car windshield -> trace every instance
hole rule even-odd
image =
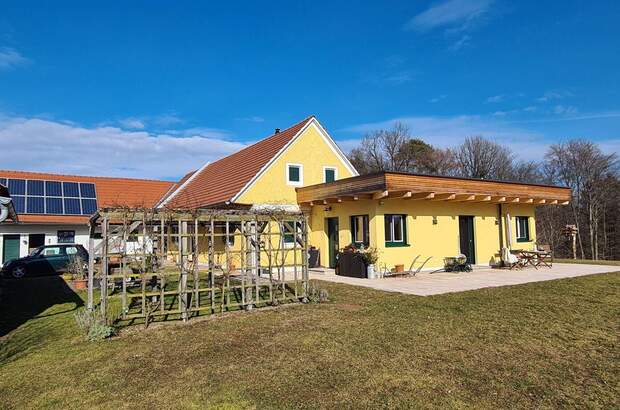
[[[42,253],[43,247],[37,247],[39,248],[35,248],[30,254],[30,256],[37,256]]]

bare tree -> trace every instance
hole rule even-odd
[[[455,151],[455,155],[456,163],[462,176],[484,179],[498,179],[503,180],[510,179],[514,159],[514,155],[509,148],[479,136],[467,138]]]
[[[585,259],[584,240],[580,230],[585,226],[588,232],[589,254],[590,258],[597,259],[599,255],[599,226],[602,222],[601,218],[605,213],[604,209],[609,197],[614,193],[609,190],[610,183],[605,181],[610,178],[617,179],[617,159],[615,154],[605,154],[592,142],[581,140],[573,140],[566,143],[552,145],[546,156],[546,172],[553,181],[570,187],[573,192],[573,199],[570,206],[574,223],[578,229],[578,240],[581,257]]]

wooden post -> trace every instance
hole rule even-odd
[[[214,314],[215,312],[215,283],[214,279],[215,271],[214,265],[215,259],[214,254],[215,250],[215,246],[214,242],[215,240],[214,227],[214,220],[212,215],[210,221],[210,237],[208,262],[209,264],[210,287],[211,289],[210,293],[211,305],[211,313]]]
[[[89,256],[88,265],[88,293],[87,308],[92,311],[94,307],[94,267],[95,257],[94,234],[96,223],[92,221],[89,225],[89,246],[88,252]]]
[[[303,245],[303,254],[302,275],[303,297],[302,301],[307,304],[308,300],[309,274],[309,266],[308,243],[308,217],[304,215],[303,220],[303,226],[302,231],[303,239],[302,237]]]
[[[108,272],[109,267],[108,266],[108,220],[107,216],[103,218],[102,231],[102,238],[103,242],[102,251],[102,275],[100,285],[101,302],[100,300],[101,310],[102,314],[106,317],[107,309]]]
[[[577,255],[576,240],[576,232],[572,232],[571,234],[572,240],[572,245],[573,259],[577,259]]]
[[[196,309],[196,313],[198,313],[199,303],[199,283],[198,260],[198,254],[199,256],[198,249],[198,220],[195,216],[194,221],[194,236],[193,259],[193,267],[194,289],[194,305]]]

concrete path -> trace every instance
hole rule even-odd
[[[555,263],[552,268],[531,268],[520,270],[511,270],[484,268],[474,268],[473,272],[462,273],[440,272],[436,273],[420,272],[414,277],[402,277],[375,279],[362,279],[335,275],[332,269],[310,269],[310,278],[315,279],[367,287],[379,290],[424,296],[464,291],[490,287],[495,287],[581,276],[609,272],[620,271],[620,266],[573,264],[563,264]]]

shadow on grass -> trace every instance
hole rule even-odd
[[[18,279],[6,279],[1,283],[0,310],[0,337],[5,335],[29,321],[74,311],[85,304],[83,300],[70,288],[61,276],[49,276]],[[73,307],[59,311],[54,311],[42,314],[55,305],[65,304],[73,302]]]

